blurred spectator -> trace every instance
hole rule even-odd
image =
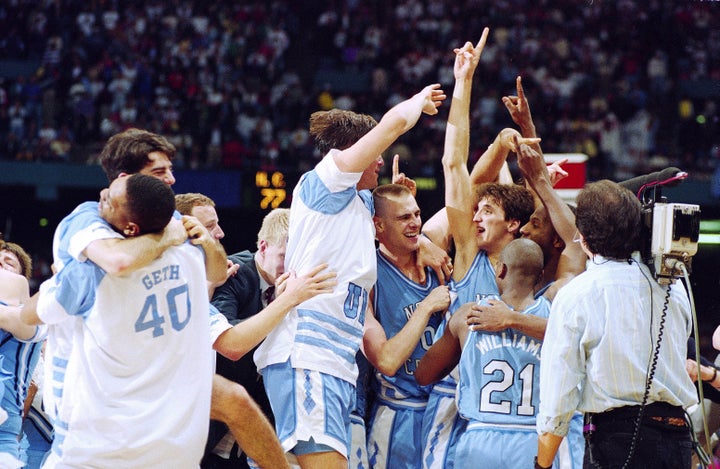
[[[70,143],[90,144],[105,140],[107,133],[134,125],[177,136],[178,152],[190,167],[209,168],[267,164],[309,167],[315,157],[294,129],[303,126],[312,110],[338,106],[377,115],[421,82],[452,80],[452,61],[446,51],[474,39],[481,25],[491,24],[491,35],[478,71],[483,88],[474,98],[471,149],[486,147],[486,136],[511,123],[499,108],[499,97],[512,91],[516,75],[522,74],[546,152],[586,150],[597,153],[591,177],[626,177],[648,170],[658,161],[709,174],[718,163],[710,154],[718,144],[718,110],[720,71],[720,32],[710,26],[720,22],[720,9],[712,2],[623,1],[614,2],[461,0],[451,5],[439,0],[401,0],[394,2],[322,1],[303,6],[287,0],[228,2],[163,2],[154,0],[146,2],[6,2],[0,5],[0,59],[37,60],[38,73],[7,73],[0,85],[0,158],[14,158],[22,146],[33,155],[36,135],[28,135],[28,129],[68,123]],[[434,127],[411,134],[404,144],[425,155],[424,172],[432,174],[441,156]]]

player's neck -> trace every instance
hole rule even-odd
[[[554,281],[556,278],[558,265],[560,256],[558,255],[556,256],[552,256],[545,261],[542,278],[543,286]]]
[[[505,247],[508,244],[515,238],[508,236],[498,240],[495,242],[490,244],[485,248],[486,254],[490,263],[494,267],[497,263],[498,259],[501,252]]]
[[[535,301],[532,288],[524,288],[520,289],[513,289],[508,292],[504,292],[501,296],[502,301],[512,308],[515,312],[521,312],[533,304]]]
[[[419,283],[421,276],[421,272],[417,264],[417,251],[407,252],[392,252],[384,245],[380,244],[380,253],[409,279],[417,283]]]

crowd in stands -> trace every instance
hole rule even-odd
[[[471,147],[477,158],[498,130],[509,123],[499,97],[514,93],[516,75],[521,75],[546,152],[582,152],[590,156],[591,180],[604,176],[622,178],[670,164],[708,175],[719,160],[720,40],[720,2],[653,0],[584,1],[570,0],[401,0],[383,1],[331,0],[306,2],[250,0],[240,2],[79,0],[14,0],[0,4],[0,59],[5,64],[38,64],[30,68],[4,66],[0,83],[0,159],[13,160],[93,162],[99,148],[110,135],[133,125],[166,135],[179,149],[176,166],[180,168],[243,168],[259,166],[308,169],[317,159],[307,133],[307,118],[314,110],[336,107],[377,115],[423,83],[433,80],[452,87],[452,57],[446,54],[464,38],[479,36],[482,25],[491,25],[492,33],[478,69],[478,96],[473,99]],[[444,120],[439,118],[393,147],[410,165],[406,171],[413,176],[439,176]]]

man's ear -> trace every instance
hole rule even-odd
[[[373,220],[375,227],[376,232],[380,232],[384,231],[384,226],[382,221],[380,217],[376,216],[373,216]]]
[[[519,230],[521,226],[520,221],[516,219],[512,219],[508,221],[508,223],[507,228],[508,232],[515,234],[516,236],[519,235]]]
[[[264,253],[266,250],[268,246],[268,244],[266,240],[262,239],[263,240],[259,240],[258,245],[258,253]]]
[[[507,274],[507,265],[504,263],[500,263],[499,269],[497,275],[498,278],[500,279],[504,279]]]
[[[139,226],[135,223],[129,221],[123,230],[123,235],[127,237],[131,237],[140,235],[140,230]]]

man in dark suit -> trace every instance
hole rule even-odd
[[[234,325],[258,313],[274,298],[275,280],[284,273],[284,261],[288,229],[289,209],[273,209],[264,219],[258,235],[257,252],[243,251],[228,256],[230,261],[239,266],[237,273],[229,277],[226,283],[216,289],[211,302]],[[271,421],[274,420],[261,377],[257,372],[252,353],[248,353],[238,361],[232,361],[218,354],[216,369],[217,373],[243,386]],[[211,421],[208,442],[202,465],[203,469],[238,468],[248,467],[245,455],[241,453],[235,441],[225,425],[218,421]]]

